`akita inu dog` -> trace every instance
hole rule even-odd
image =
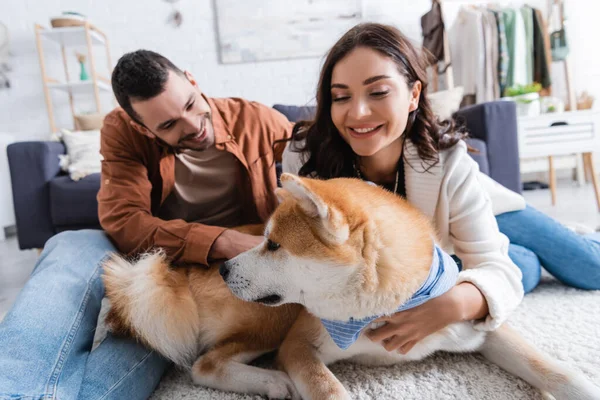
[[[325,365],[345,359],[372,365],[389,364],[421,359],[438,350],[457,352],[479,351],[491,361],[558,399],[600,399],[600,390],[581,374],[542,354],[505,325],[492,333],[476,331],[470,322],[454,324],[424,339],[405,355],[388,351],[362,335],[374,317],[392,314],[408,304],[417,304],[428,296],[450,288],[456,275],[456,264],[436,246],[435,232],[427,218],[398,196],[356,179],[314,180],[283,173],[277,194],[281,202],[265,227],[265,243],[222,264],[220,268],[198,269],[171,269],[161,253],[150,254],[133,264],[117,257],[106,262],[104,280],[112,307],[107,320],[112,330],[134,336],[180,365],[192,365],[191,374],[196,383],[223,390],[267,395],[272,398],[349,399],[350,395]],[[278,363],[288,374],[247,365],[252,359],[279,348]]]

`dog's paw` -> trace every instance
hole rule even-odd
[[[343,385],[339,381],[335,380],[334,382],[330,382],[327,388],[326,395],[322,399],[333,400],[352,400],[351,396]]]
[[[344,389],[341,389],[334,393],[329,393],[326,398],[326,400],[352,400],[352,398],[348,392]]]
[[[272,378],[267,381],[265,386],[266,394],[269,399],[283,399],[300,400],[302,399],[300,395],[296,389],[294,384],[287,374],[281,371],[274,371]]]
[[[334,379],[326,379],[309,382],[304,382],[303,385],[307,390],[306,397],[311,400],[352,400],[352,398],[344,386],[337,379],[333,378]]]

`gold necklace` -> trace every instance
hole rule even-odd
[[[399,169],[397,169],[396,175],[394,188],[393,193],[396,194],[397,192],[399,180]],[[362,180],[364,180],[361,173],[359,168],[357,167],[356,162],[353,162],[353,166],[358,178]]]

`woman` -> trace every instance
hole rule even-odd
[[[492,330],[500,326],[521,301],[524,293],[533,289],[539,281],[542,266],[565,284],[584,289],[600,289],[600,244],[578,235],[541,213],[526,205],[524,199],[480,173],[463,140],[467,136],[450,121],[437,122],[427,99],[427,78],[424,64],[418,52],[396,28],[377,24],[361,24],[351,29],[331,49],[323,66],[318,87],[315,121],[296,124],[294,136],[283,155],[283,171],[306,176],[317,176],[324,179],[339,177],[355,177],[376,183],[402,196],[431,217],[439,233],[442,247],[459,259],[462,270],[456,286],[447,293],[416,308],[383,318],[388,324],[369,333],[372,340],[381,341],[387,350],[407,353],[418,341],[451,323],[463,320],[474,320],[479,330]]]

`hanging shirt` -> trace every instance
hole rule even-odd
[[[499,45],[497,24],[493,13],[486,9],[481,9],[484,34],[485,48],[485,98],[481,99],[477,99],[477,103],[493,101],[499,98],[498,63],[498,51]]]
[[[510,59],[509,64],[507,82],[507,86],[510,87],[519,84],[524,86],[527,82],[526,45],[526,37],[524,24],[522,16],[518,9],[504,9],[503,13],[508,50]]]
[[[482,12],[471,8],[463,7],[460,11],[454,22],[452,27],[448,33],[455,85],[464,87],[464,98],[474,97],[476,99],[485,97],[485,46],[483,30]],[[464,100],[460,105],[464,105],[471,103]]]
[[[534,52],[534,40],[533,17],[533,10],[527,6],[523,6],[520,10],[523,20],[524,29],[525,35],[525,47],[526,75],[526,83],[529,84],[533,83],[534,62],[533,58]]]
[[[507,86],[508,69],[510,60],[508,49],[503,13],[501,10],[491,9],[491,11],[495,16],[498,32],[498,74],[499,92],[499,96],[502,97]]]

